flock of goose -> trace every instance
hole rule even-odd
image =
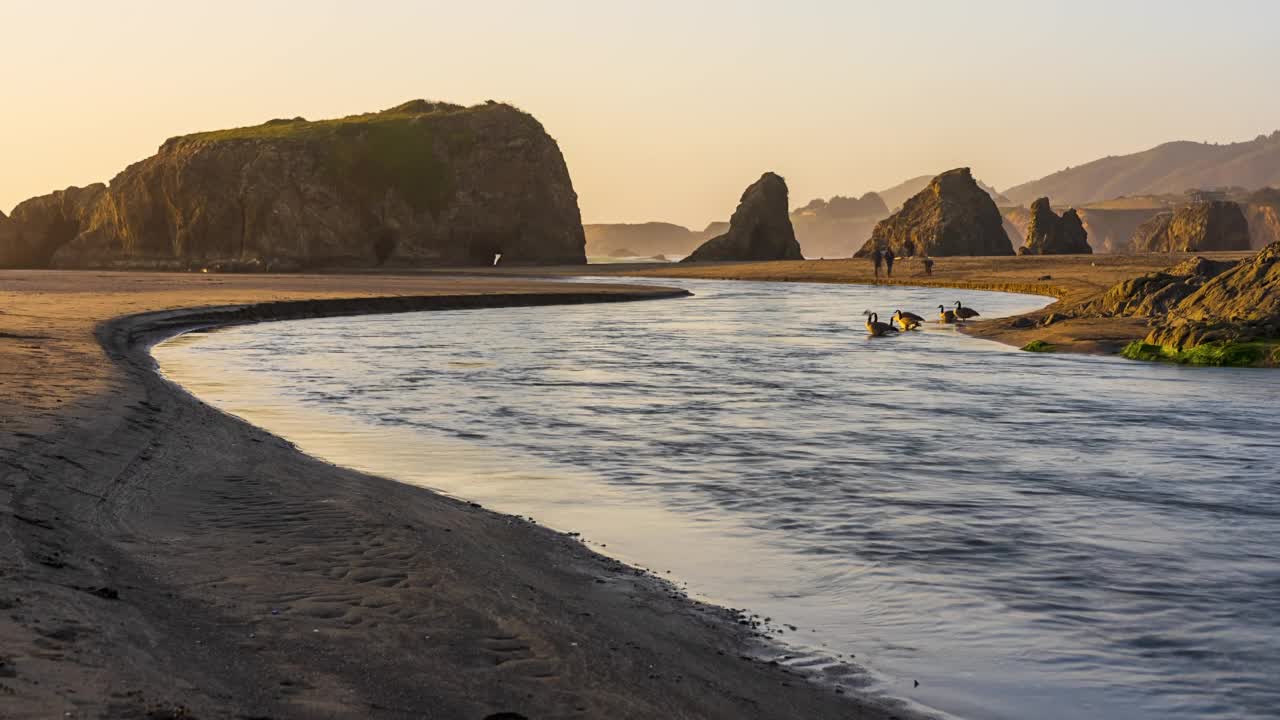
[[[878,321],[878,314],[868,310],[863,313],[867,318],[865,326],[872,337],[880,337],[890,333],[913,330],[919,328],[924,322],[924,318],[911,312],[905,312],[899,309],[892,315],[890,324]],[[955,301],[955,309],[948,309],[943,305],[939,305],[939,324],[952,324],[965,321],[981,314],[977,311],[963,306],[960,301]]]

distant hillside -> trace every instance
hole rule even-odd
[[[806,256],[811,258],[832,257],[849,257],[864,244],[877,222],[889,215],[889,210],[882,198],[876,192],[869,192],[860,197],[834,196],[828,200],[816,199],[791,213],[791,220],[797,237]]]
[[[1026,204],[1041,196],[1051,197],[1055,203],[1081,205],[1124,196],[1141,195],[1180,194],[1189,189],[1240,186],[1251,189],[1280,185],[1280,130],[1268,136],[1262,135],[1252,141],[1227,144],[1211,144],[1182,141],[1166,143],[1139,153],[1104,158],[1008,189],[1005,193],[1015,204]]]
[[[889,210],[894,210],[902,206],[907,199],[915,195],[928,186],[937,174],[917,176],[878,193]],[[992,187],[978,180],[978,185],[989,194],[996,203],[1001,206],[1016,204]]]
[[[621,254],[637,257],[647,257],[659,255],[685,256],[711,236],[704,232],[695,232],[676,224],[661,222],[649,222],[636,224],[584,224],[586,239],[586,255],[595,257],[614,256]]]

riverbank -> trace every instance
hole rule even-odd
[[[882,277],[878,282],[955,289],[979,289],[1045,295],[1059,299],[1047,308],[1023,315],[967,323],[962,330],[968,334],[1021,348],[1032,344],[1056,352],[1117,354],[1133,341],[1144,339],[1149,329],[1145,320],[1138,318],[1065,318],[1044,326],[1040,321],[1056,312],[1106,291],[1118,282],[1169,267],[1193,255],[1232,261],[1253,255],[1252,251],[1226,253],[977,257],[936,257],[932,275],[924,275],[922,263],[912,258],[897,261],[894,278]],[[877,283],[873,268],[867,259],[843,259],[741,263],[712,263],[590,267],[588,274],[623,274],[639,277],[695,278],[795,282]],[[938,303],[950,306],[956,299],[953,293],[939,293]],[[928,319],[935,318],[936,308],[911,308]]]
[[[672,290],[581,284],[554,285],[520,278],[345,276],[210,276],[106,273],[0,272],[0,577],[0,701],[5,717],[439,717],[694,717],[903,717],[901,708],[854,700],[778,666],[748,658],[763,647],[758,636],[730,611],[690,602],[668,585],[600,555],[560,533],[423,490],[319,462],[255,427],[212,410],[155,374],[147,344],[185,328],[288,317],[670,297]]]

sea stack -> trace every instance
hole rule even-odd
[[[802,260],[803,256],[789,216],[788,191],[784,178],[774,173],[766,171],[761,178],[745,190],[738,206],[731,218],[727,232],[705,242],[681,262],[725,261]]]
[[[1092,249],[1087,240],[1088,235],[1075,209],[1070,207],[1060,216],[1053,211],[1048,197],[1041,197],[1033,202],[1030,212],[1030,220],[1027,230],[1025,244],[1017,250],[1019,255],[1084,254],[1092,254]]]
[[[1239,205],[1235,202],[1216,200],[1209,202],[1195,203],[1181,206],[1171,213],[1162,213],[1142,224],[1135,233],[1131,244],[1134,252],[1196,252],[1246,250],[1251,248],[1248,223]]]
[[[901,210],[877,224],[870,238],[856,255],[865,257],[875,248],[885,248],[900,256],[923,255],[945,256],[968,255],[1014,255],[1013,246],[1003,227],[1004,219],[992,198],[974,179],[969,168],[959,168],[937,175],[925,189],[907,200]]]
[[[0,250],[0,262],[40,267],[112,267],[150,269],[297,270],[318,267],[399,267],[432,265],[561,264],[583,264],[585,240],[576,195],[558,145],[532,116],[504,104],[491,102],[471,107],[415,100],[385,111],[315,122],[300,118],[273,120],[258,126],[190,135],[165,141],[156,155],[128,167],[109,184],[55,194],[19,205],[12,219],[24,239]]]

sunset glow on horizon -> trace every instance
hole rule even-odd
[[[1211,6],[1190,2],[916,3],[801,2],[491,3],[482,8],[456,3],[389,1],[362,3],[227,2],[197,7],[129,0],[111,4],[76,2],[52,6],[7,2],[0,66],[6,69],[0,139],[0,211],[51,190],[109,180],[129,164],[152,154],[166,138],[196,131],[256,124],[275,117],[327,118],[378,110],[418,97],[468,104],[498,99],[531,112],[561,144],[579,197],[584,222],[670,221],[696,228],[728,217],[744,187],[768,169],[787,177],[793,208],[815,197],[864,193],[953,167],[971,166],[976,177],[1001,189],[1104,156],[1134,152],[1171,140],[1237,142],[1280,128],[1280,96],[1271,90],[1279,54],[1272,38],[1280,5],[1240,0]]]

